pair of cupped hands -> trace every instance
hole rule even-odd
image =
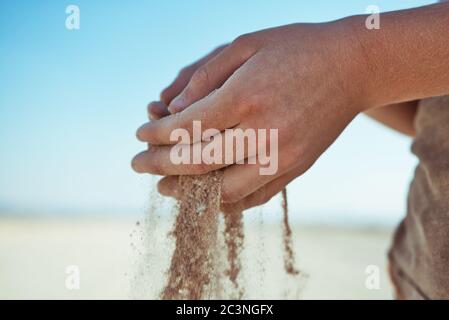
[[[135,156],[131,164],[136,172],[155,174],[165,176],[158,182],[158,189],[161,194],[175,197],[179,195],[177,183],[179,175],[204,174],[213,170],[223,169],[222,201],[244,209],[265,203],[294,179],[304,173],[335,140],[353,118],[371,105],[370,96],[363,85],[366,81],[367,73],[364,58],[351,26],[342,20],[328,23],[314,24],[294,24],[243,35],[229,44],[220,47],[181,71],[172,84],[162,91],[159,101],[148,104],[148,111],[151,121],[140,127],[137,132],[138,139],[148,144],[148,149]],[[177,128],[184,128],[191,132],[193,120],[201,120],[202,131],[212,127],[221,131],[229,128],[278,129],[278,169],[275,175],[261,175],[259,171],[261,164],[173,164],[170,160],[170,151],[175,142],[170,141],[170,133]]]

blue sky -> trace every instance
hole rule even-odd
[[[377,4],[384,11],[427,4],[431,1],[323,1],[99,1],[21,1],[0,2],[0,207],[38,213],[53,212],[139,212],[148,202],[149,176],[139,176],[130,169],[130,158],[144,147],[134,139],[135,129],[146,120],[146,103],[157,98],[160,90],[170,82],[180,68],[221,44],[230,41],[240,34],[268,27],[297,22],[319,22],[364,12],[368,5]],[[310,217],[323,215],[323,219],[343,220],[355,216],[373,220],[398,219],[404,213],[405,195],[416,161],[409,151],[410,141],[361,117],[354,122],[310,171],[293,183],[289,189],[292,209]],[[70,4],[78,5],[81,13],[81,29],[70,31],[65,28],[65,8]]]

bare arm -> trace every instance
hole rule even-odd
[[[363,111],[373,107],[393,104],[449,94],[449,3],[442,3],[414,9],[385,13],[381,15],[381,23],[380,30],[368,30],[362,26],[363,21],[355,17],[353,28],[358,35],[358,39],[368,67],[366,77],[368,85],[366,89],[368,100],[364,102],[369,106]]]
[[[365,111],[365,114],[389,127],[407,135],[415,136],[414,121],[417,109],[417,100],[428,97],[449,94],[449,89],[447,79],[449,79],[449,44],[447,40],[449,31],[449,3],[441,4],[403,11],[383,14],[381,18],[381,30],[368,30],[359,26],[355,29],[359,34],[359,38],[369,67],[371,82],[371,89],[374,99],[371,103],[374,107]]]

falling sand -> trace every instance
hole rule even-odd
[[[232,209],[224,210],[225,228],[224,233],[227,252],[228,269],[226,270],[226,274],[231,282],[235,293],[233,297],[241,299],[245,292],[238,282],[238,278],[241,268],[241,262],[240,255],[243,248],[244,235],[243,228],[243,212],[240,210]]]
[[[285,270],[288,274],[295,275],[299,274],[299,271],[295,268],[295,264],[294,253],[292,243],[292,232],[289,223],[288,214],[287,191],[285,187],[282,191],[282,198],[283,220],[283,232],[284,254],[284,264]]]
[[[222,171],[217,171],[206,175],[198,176],[180,176],[178,182],[180,189],[180,198],[178,202],[178,211],[174,228],[172,234],[175,239],[175,247],[168,272],[166,285],[159,296],[163,299],[204,299],[216,297],[240,299],[244,297],[244,289],[239,282],[239,275],[242,267],[241,260],[241,254],[244,244],[243,214],[241,210],[220,207],[221,197]],[[292,234],[288,219],[288,212],[286,192],[284,188],[282,193],[283,199],[282,205],[284,214],[283,225],[284,267],[287,274],[294,275],[299,274],[295,266],[292,244]],[[224,272],[222,272],[223,263],[219,257],[221,248],[218,244],[219,223],[222,210],[225,225],[223,232],[225,247],[227,251]],[[222,284],[225,277],[231,283],[232,289],[225,292]]]
[[[176,243],[170,266],[167,284],[161,295],[161,299],[200,299],[211,295],[215,265],[214,260],[214,247],[216,240],[218,228],[218,215],[220,210],[221,188],[221,174],[215,173],[208,175],[196,177],[188,176],[180,176],[178,181],[180,189],[179,211],[177,216],[173,233]]]

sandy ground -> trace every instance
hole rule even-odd
[[[20,298],[33,299],[124,299],[132,297],[145,298],[134,292],[133,281],[139,260],[139,250],[135,250],[135,243],[141,235],[133,233],[136,229],[136,219],[115,218],[111,219],[13,219],[1,218],[0,223],[0,299],[16,299]],[[250,298],[282,298],[278,287],[285,285],[302,287],[301,298],[308,299],[391,299],[391,289],[386,272],[386,254],[391,236],[391,230],[379,229],[303,226],[293,225],[295,246],[300,268],[307,275],[307,279],[302,278],[299,284],[279,279],[282,257],[279,233],[280,225],[273,223],[263,223],[247,226],[246,232],[249,245],[244,254],[247,261],[263,261],[265,275],[261,276],[249,271],[243,275],[250,282],[259,277],[265,289],[260,291],[254,290]],[[75,264],[79,269],[80,288],[71,290],[66,287],[67,267]],[[370,266],[377,266],[379,271],[379,288],[367,288],[366,283]],[[156,260],[168,256],[168,250],[155,243],[156,250],[161,250],[156,255]],[[162,275],[157,272],[146,276],[161,280]],[[161,241],[166,238],[162,233]]]

